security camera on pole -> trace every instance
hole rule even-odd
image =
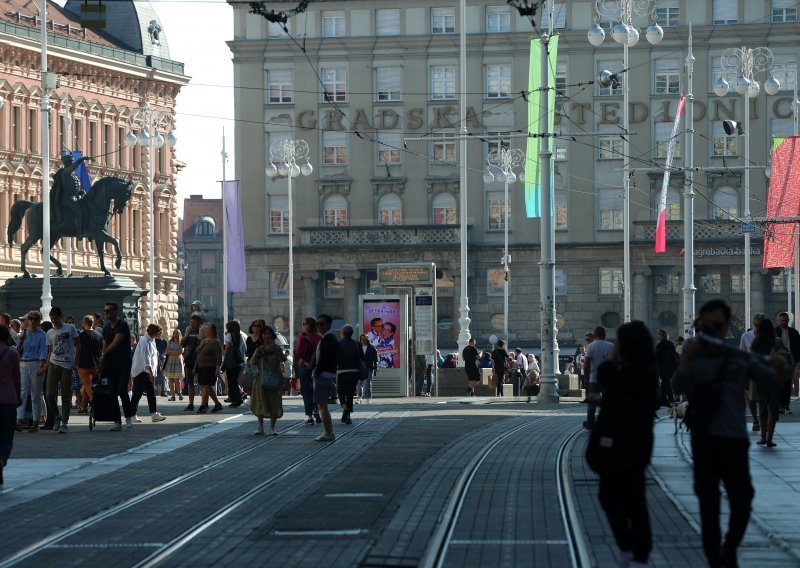
[[[751,212],[750,207],[750,99],[756,97],[760,91],[760,83],[754,78],[761,73],[768,73],[769,77],[764,83],[764,89],[768,95],[776,95],[780,90],[780,82],[772,75],[773,53],[769,48],[764,47],[752,48],[744,47],[740,48],[731,48],[724,51],[720,59],[721,65],[721,72],[714,84],[715,95],[721,98],[728,94],[730,85],[724,78],[725,73],[733,71],[739,73],[734,85],[736,92],[744,98],[744,126],[733,121],[724,121],[723,126],[727,135],[743,135],[745,143],[744,162],[744,219],[746,223],[750,221]],[[745,247],[744,259],[745,307],[744,320],[749,325],[751,321],[751,237],[750,233],[744,233]]]
[[[621,74],[629,70],[629,48],[639,44],[640,33],[633,23],[633,18],[635,14],[651,17],[651,23],[644,34],[651,45],[657,45],[662,41],[664,33],[655,18],[656,0],[595,0],[595,22],[588,32],[588,40],[595,47],[600,46],[605,38],[605,30],[599,25],[600,20],[616,22],[611,31],[612,38],[623,46],[623,68],[619,74],[606,70],[601,71],[599,80],[601,85],[606,86],[617,84],[622,80]],[[631,322],[631,285],[630,222],[630,151],[629,82],[626,78],[622,83],[623,91],[623,190],[624,194],[623,203],[623,294],[624,322]]]

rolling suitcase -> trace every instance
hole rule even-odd
[[[102,378],[97,376],[92,379],[92,400],[89,404],[89,426],[90,432],[98,421],[109,422],[114,422],[116,418],[115,407],[118,409],[118,405],[117,396],[107,378]]]

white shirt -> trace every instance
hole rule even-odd
[[[743,333],[741,337],[739,346],[740,350],[749,352],[755,337],[755,332],[752,328]]]
[[[539,369],[538,363],[535,357],[534,357],[530,363],[530,367],[529,370],[535,370],[536,372],[540,372],[540,367]]]
[[[158,352],[156,347],[154,338],[150,337],[149,335],[145,335],[137,344],[133,357],[131,369],[131,377],[135,377],[142,373],[149,371],[155,373],[158,367]]]
[[[516,357],[516,361],[520,369],[524,370],[526,374],[528,370],[528,364],[526,356],[521,353]]]

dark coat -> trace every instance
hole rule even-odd
[[[793,364],[800,363],[800,332],[794,328],[788,327],[789,343],[787,347],[791,355]],[[782,330],[778,325],[775,329],[777,339],[778,338],[782,338]]]
[[[674,345],[671,341],[665,339],[658,342],[655,347],[656,366],[660,377],[664,380],[670,380],[672,376],[677,368],[679,357]]]

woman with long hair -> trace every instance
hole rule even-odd
[[[165,374],[169,382],[169,389],[172,395],[168,400],[175,401],[177,395],[179,400],[183,400],[181,381],[183,377],[183,348],[181,344],[182,337],[180,329],[174,329],[170,340],[168,343],[166,352],[167,358],[165,369]]]
[[[659,404],[659,378],[657,373],[653,337],[640,320],[621,325],[617,331],[617,341],[608,359],[599,365],[597,378],[602,393],[601,412],[592,431],[586,457],[590,467],[599,474],[599,499],[621,552],[620,566],[646,566],[652,546],[652,540],[645,488],[645,470],[650,462],[653,446],[653,416]]]
[[[224,408],[217,397],[215,390],[216,381],[219,377],[222,358],[222,347],[217,337],[217,329],[215,324],[208,322],[200,328],[201,340],[197,348],[195,366],[194,370],[198,377],[198,383],[201,388],[201,405],[198,410],[198,414],[206,413],[208,409],[208,402],[209,396],[216,404],[210,412],[220,412]]]
[[[39,311],[30,311],[26,316],[27,327],[22,332],[19,341],[21,384],[21,396],[22,402],[17,409],[17,420],[16,431],[22,431],[21,425],[25,412],[25,404],[29,394],[31,399],[32,409],[32,418],[27,432],[32,433],[38,432],[42,410],[43,396],[43,386],[46,370],[46,362],[48,353],[46,332],[41,328],[42,316]]]
[[[264,435],[264,418],[268,417],[270,421],[269,435],[273,436],[277,435],[276,428],[277,419],[283,416],[281,389],[281,382],[279,378],[277,388],[267,388],[262,381],[256,380],[252,387],[252,395],[251,410],[258,420],[258,428],[255,435]],[[259,365],[262,376],[267,374],[276,375],[282,378],[281,363],[286,357],[282,349],[276,344],[277,334],[271,326],[264,325],[262,335],[264,344],[255,351],[251,360],[252,364]]]
[[[317,331],[316,319],[312,317],[305,317],[303,324],[303,329],[297,337],[294,358],[297,363],[297,375],[300,380],[300,387],[306,418],[306,424],[313,424],[314,420],[322,422],[313,400],[314,393],[310,362],[315,353],[320,337]]]
[[[773,440],[774,433],[779,413],[780,386],[777,381],[769,381],[756,383],[756,389],[759,407],[760,435],[757,445],[766,446],[771,449],[777,445]],[[786,362],[785,368],[776,368],[773,364],[773,370],[778,378],[789,369],[789,353],[780,338],[776,337],[774,324],[768,318],[764,318],[755,323],[755,336],[751,345],[751,352],[766,356],[779,355],[783,357]]]

